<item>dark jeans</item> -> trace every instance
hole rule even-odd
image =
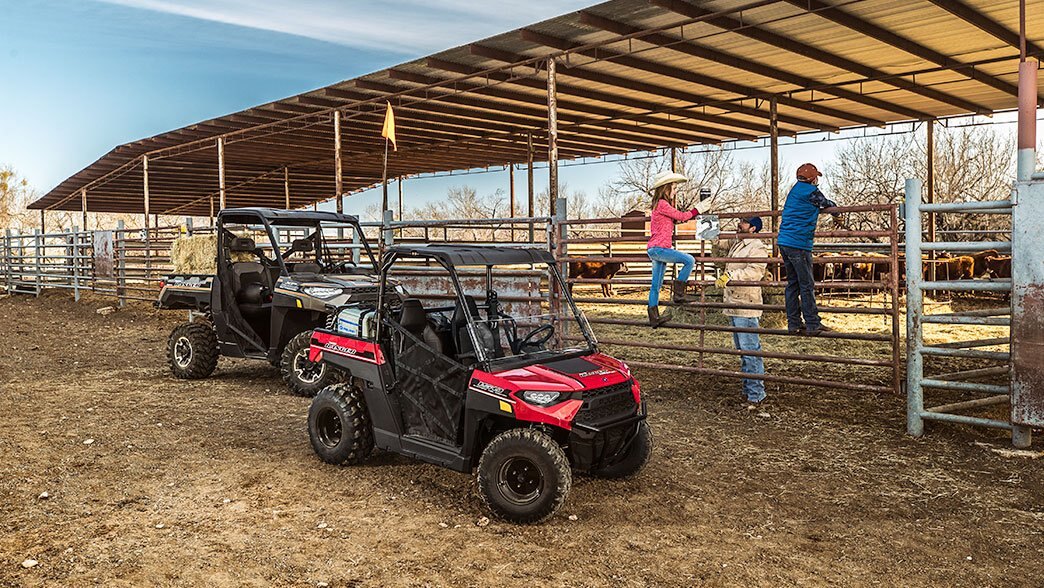
[[[811,330],[819,329],[822,325],[818,312],[814,295],[814,282],[812,266],[812,252],[784,246],[779,246],[780,252],[783,260],[788,282],[785,291],[785,300],[788,328],[792,330],[801,328],[803,314],[805,326]]]

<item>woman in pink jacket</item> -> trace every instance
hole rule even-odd
[[[685,293],[689,277],[694,265],[694,258],[690,255],[673,248],[674,225],[691,219],[699,214],[699,210],[679,211],[674,205],[677,185],[688,181],[684,175],[664,170],[654,177],[650,229],[650,236],[647,246],[647,253],[652,263],[652,280],[648,302],[648,319],[651,326],[655,328],[665,323],[669,319],[660,317],[658,307],[660,291],[668,264],[681,263],[682,268],[672,286],[672,301],[677,304],[687,301]]]

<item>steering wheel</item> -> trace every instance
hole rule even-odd
[[[540,348],[550,340],[555,335],[555,328],[553,324],[545,324],[533,330],[517,341],[514,350],[516,354],[522,354],[527,348],[532,347]]]

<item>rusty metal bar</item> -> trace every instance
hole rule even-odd
[[[931,376],[938,380],[952,380],[975,379],[983,377],[1002,376],[1007,376],[1010,372],[1009,366],[997,366],[993,367],[981,368],[939,374]]]
[[[686,345],[674,345],[661,342],[649,342],[599,338],[598,343],[602,345],[610,345],[658,349],[674,351],[741,356],[748,355],[776,359],[784,359],[800,361],[807,361],[880,367],[889,367],[893,364],[888,360],[880,360],[846,357],[788,353],[765,351],[742,350]],[[572,337],[568,340],[584,341],[582,337]]]
[[[945,413],[997,405],[1008,403],[1010,399],[1008,393],[1003,393],[997,395],[965,401],[940,405],[926,409],[927,412]]]
[[[743,304],[716,302],[700,302],[685,302],[680,306],[689,307],[696,307],[701,306],[712,309],[737,309],[771,311],[785,311],[785,305],[753,304]],[[818,306],[819,310],[824,313],[845,314],[883,315],[892,315],[892,310],[887,308],[848,307]],[[575,303],[646,306],[648,302],[637,299],[586,298],[573,296]],[[664,300],[660,306],[679,306],[668,300]],[[610,280],[591,280],[601,283],[610,283]],[[647,284],[647,280],[642,284]],[[572,282],[576,280],[568,280]]]
[[[667,322],[659,328],[671,328],[687,330],[701,330],[725,332],[734,332],[753,333],[761,335],[775,335],[792,337],[805,336],[792,333],[785,329],[750,328],[705,324],[692,324],[672,322]],[[839,339],[869,341],[891,341],[890,336],[861,333],[827,332],[816,336],[825,339]],[[588,318],[588,322],[594,324],[604,324],[624,326],[648,326],[648,322],[622,319],[596,318]]]
[[[334,110],[332,120],[333,124],[334,142],[334,162],[335,206],[336,212],[340,214],[343,213],[343,170],[342,147],[341,122],[341,115],[340,110]],[[385,187],[384,198],[382,210],[387,210],[387,192]]]
[[[935,346],[929,347],[922,347],[920,352],[924,355],[929,355],[945,357],[951,357],[971,359],[982,359],[1004,361],[1010,361],[1010,353],[1006,352],[983,351],[972,349],[960,349]]]
[[[889,204],[876,204],[872,205],[844,206],[825,208],[821,212],[829,214],[838,213],[867,212],[886,212],[895,205]],[[606,224],[612,224],[626,221],[631,222],[641,220],[646,221],[651,220],[649,216],[635,217],[607,217],[592,219],[575,219],[566,221],[567,225]],[[716,215],[722,218],[748,218],[752,216],[781,216],[781,211],[765,210],[761,211],[752,211],[729,213],[720,213]]]
[[[879,393],[887,393],[892,390],[887,386],[876,386],[865,384],[858,384],[846,382],[833,382],[824,380],[775,375],[771,374],[751,374],[726,370],[678,365],[652,363],[632,360],[627,362],[630,367],[645,367],[657,369],[666,369],[708,375],[745,379],[757,379],[765,381],[787,383],[810,386],[828,387],[842,389]]]
[[[531,217],[535,217],[535,196],[534,173],[534,163],[533,138],[531,130],[527,135],[527,179],[528,201],[527,216]],[[535,224],[529,223],[529,243],[535,242]]]
[[[225,146],[224,137],[218,137],[216,141],[218,164],[219,196],[219,210],[224,210],[226,207],[226,177],[225,154]]]
[[[1011,340],[1007,337],[1000,337],[998,338],[990,338],[974,340],[949,342],[936,344],[935,346],[940,348],[963,349],[969,348],[1002,345],[1008,344]]]

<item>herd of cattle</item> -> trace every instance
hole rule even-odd
[[[925,255],[923,266],[923,279],[931,279],[930,267],[935,267],[935,280],[944,281],[981,278],[994,279],[1011,279],[1011,257],[991,249],[972,254],[955,256],[940,252],[934,261]],[[865,258],[861,261],[831,261],[813,264],[814,277],[817,282],[835,281],[850,282],[886,282],[890,273],[890,261],[887,255],[870,252],[834,252],[826,256],[834,259],[846,257]],[[568,277],[572,280],[579,279],[598,280],[604,297],[613,297],[612,279],[619,274],[626,274],[628,270],[625,263],[613,261],[576,261],[569,263]],[[899,268],[901,280],[905,280],[906,271],[905,257],[900,253]],[[785,269],[780,265],[781,278],[785,278]],[[881,261],[865,261],[866,258],[881,258]]]

